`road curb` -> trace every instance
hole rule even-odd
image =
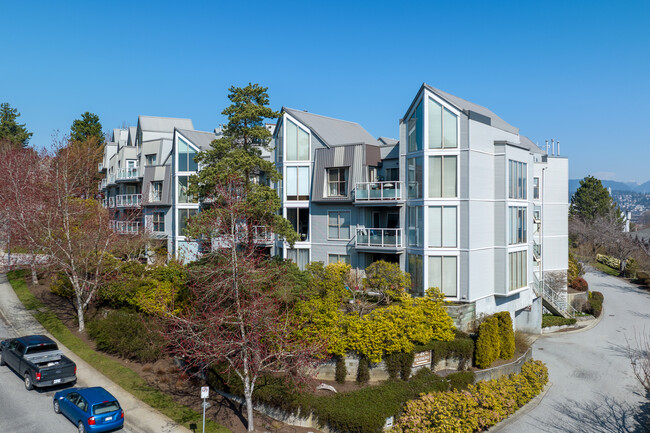
[[[522,417],[526,415],[536,408],[542,401],[552,386],[552,382],[549,381],[542,391],[530,401],[522,407],[509,417],[499,423],[498,424],[487,429],[488,432],[495,433],[499,432]]]

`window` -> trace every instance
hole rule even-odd
[[[417,158],[408,158],[407,166],[408,198],[422,198],[422,184],[423,178],[422,168],[423,160],[422,156]]]
[[[533,199],[538,199],[540,198],[539,187],[539,177],[534,177],[533,180]]]
[[[327,171],[328,197],[347,197],[347,168],[328,168]]]
[[[408,136],[407,140],[408,146],[408,151],[411,152],[418,151],[422,150],[423,122],[423,105],[421,100],[413,115],[409,119],[407,125],[407,132]]]
[[[328,264],[342,262],[340,263],[350,264],[350,255],[340,254],[328,254]]]
[[[399,168],[386,168],[385,171],[386,175],[385,176],[385,180],[388,181],[399,181]]]
[[[457,197],[457,156],[429,156],[429,197],[433,198],[440,197]]]
[[[447,109],[443,107],[435,100],[429,98],[428,103],[428,124],[429,128],[428,135],[430,149],[449,148],[458,148],[457,137],[457,116]]]
[[[509,159],[509,198],[514,199],[527,199],[527,164]]]
[[[178,176],[178,203],[195,203],[197,202],[192,195],[188,195],[188,184],[189,176]]]
[[[187,226],[188,220],[193,216],[197,214],[198,210],[196,209],[178,209],[179,222],[178,227],[179,228],[178,235],[181,236],[185,236],[184,232]]]
[[[149,155],[145,155],[146,162],[144,163],[148,166],[151,166],[156,164],[157,154],[147,154]]]
[[[519,244],[527,242],[527,209],[524,207],[509,207],[509,238],[508,240],[509,244]]]
[[[350,211],[329,211],[328,214],[328,239],[343,239],[347,240],[350,239],[350,221],[351,215]]]
[[[276,152],[278,162],[283,162],[284,142],[283,125],[281,121],[280,122],[277,127],[278,128],[278,132],[275,144],[276,146],[275,152]]]
[[[408,207],[407,215],[408,233],[408,245],[413,246],[422,247],[422,238],[421,234],[423,214],[423,207]]]
[[[429,217],[429,240],[428,238],[429,247],[445,247],[455,248],[457,245],[457,208],[454,206],[433,206],[428,209]]]
[[[293,122],[287,119],[286,128],[286,161],[304,161],[310,159],[309,150],[309,134]]]
[[[155,202],[161,201],[162,200],[162,196],[163,182],[161,181],[153,181],[152,183],[151,181],[150,197],[150,201]]]
[[[297,264],[300,270],[305,270],[306,265],[309,263],[309,249],[287,249],[287,259],[292,261]]]
[[[515,252],[509,253],[509,274],[510,278],[509,287],[510,291],[518,289],[527,286],[527,251],[524,250]]]
[[[428,258],[428,287],[437,287],[447,297],[457,297],[457,257],[453,256],[432,256]]]
[[[286,188],[287,200],[308,200],[309,198],[310,181],[309,176],[309,167],[286,167]]]
[[[194,160],[196,153],[190,146],[189,144],[179,137],[178,140],[178,172],[197,171],[198,169],[198,164]]]
[[[407,265],[408,263],[408,271],[411,277],[411,283],[412,291],[411,289],[413,295],[420,295],[420,296],[424,294],[423,285],[423,256],[419,255],[412,254],[408,254]]]
[[[294,229],[300,236],[300,241],[305,241],[308,239],[309,227],[309,208],[287,208],[287,218],[292,224]]]
[[[165,213],[163,212],[154,212],[152,216],[152,228],[153,232],[164,232],[165,230]]]

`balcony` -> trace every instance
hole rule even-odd
[[[368,249],[390,249],[394,250],[403,247],[403,236],[401,228],[369,228],[361,227],[356,229],[355,248]]]
[[[274,235],[272,231],[269,227],[263,226],[254,226],[253,229],[255,242],[260,243],[267,244],[272,243],[274,239]]]
[[[119,181],[123,181],[134,180],[138,179],[139,176],[140,178],[140,172],[138,168],[122,168],[124,169],[119,169],[117,172],[116,180]]]
[[[115,197],[109,197],[108,200],[108,207],[110,208],[114,208],[115,206]]]
[[[360,182],[356,184],[355,193],[355,203],[364,203],[371,202],[375,204],[378,202],[393,202],[402,200],[402,182],[396,181],[387,181],[383,182]]]
[[[98,172],[103,172],[104,168],[104,167],[103,163],[98,163]]]
[[[142,201],[142,194],[127,194],[125,195],[118,195],[114,198],[116,198],[116,206],[124,208],[137,208],[141,207]]]
[[[541,262],[541,245],[534,241],[533,244],[533,258],[535,262]]]
[[[138,234],[139,230],[140,223],[136,221],[110,221],[110,226],[116,233],[121,234]]]

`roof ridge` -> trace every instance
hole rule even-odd
[[[327,119],[343,122],[349,123],[361,126],[358,122],[348,121],[349,120],[340,119],[328,116],[318,114],[309,112],[308,111],[295,109],[288,107],[283,107],[283,109],[288,110],[294,111],[299,113],[304,114],[320,117]]]

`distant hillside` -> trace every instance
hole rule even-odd
[[[611,188],[612,191],[622,191],[645,192],[638,189],[644,186],[650,191],[650,181],[645,183],[642,185],[632,184],[614,181],[606,180],[601,180],[601,182],[605,188]],[[569,179],[569,197],[571,197],[579,187],[581,179]]]

